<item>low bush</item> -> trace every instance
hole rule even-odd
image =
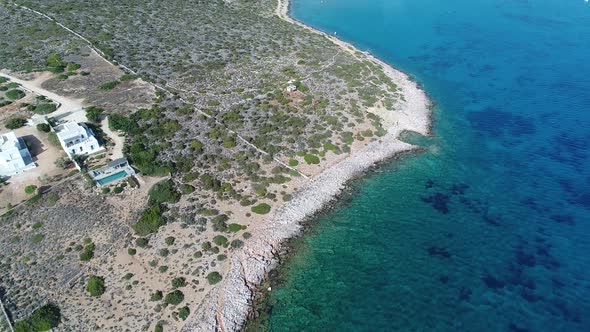
[[[39,131],[47,133],[50,132],[51,128],[50,127],[47,123],[40,123],[36,125],[36,129]]]
[[[171,283],[173,287],[173,288],[177,288],[184,287],[188,284],[187,283],[184,277],[176,277],[178,278],[174,278]]]
[[[5,126],[8,129],[16,129],[22,127],[26,124],[26,119],[19,117],[12,117],[6,121]]]
[[[112,82],[107,82],[102,84],[98,86],[98,89],[103,90],[108,90],[113,89],[120,84],[120,81],[110,81]]]
[[[162,291],[159,290],[150,295],[150,301],[159,301],[163,298],[163,294]]]
[[[170,180],[165,180],[154,185],[154,186],[149,192],[149,200],[150,204],[155,204],[153,205],[164,203],[175,203],[179,201],[181,195],[175,190],[173,182]]]
[[[106,289],[104,280],[102,277],[94,276],[90,276],[88,280],[87,286],[86,290],[90,293],[90,295],[94,297],[98,297],[102,295],[105,291]]]
[[[173,305],[177,305],[181,303],[184,299],[184,295],[182,291],[178,290],[175,290],[167,294],[164,300],[166,304]]]
[[[152,233],[156,233],[158,230],[158,228],[166,224],[164,217],[162,216],[162,212],[159,206],[153,206],[143,211],[140,218],[137,223],[132,226],[136,233],[141,236],[145,236]]]
[[[14,332],[28,332],[47,331],[56,327],[59,325],[61,317],[60,311],[58,307],[52,304],[47,304],[37,309],[28,317],[22,320],[15,322],[14,327]]]
[[[178,313],[178,317],[182,319],[183,321],[187,319],[190,314],[190,312],[189,308],[185,306],[186,307],[181,308]]]
[[[319,164],[320,162],[320,161],[319,157],[316,156],[311,154],[307,154],[304,156],[304,160],[309,164]]]
[[[33,108],[33,112],[37,114],[44,115],[49,114],[57,110],[57,105],[52,103],[43,103],[37,105]]]
[[[101,116],[104,112],[105,111],[101,108],[100,108],[92,106],[87,108],[86,109],[86,116],[88,120],[94,123],[96,123],[100,122]]]
[[[147,247],[148,243],[148,240],[145,238],[139,238],[137,239],[136,239],[135,243],[138,247],[143,248]]]
[[[206,277],[210,285],[212,285],[216,284],[222,280],[222,276],[217,272],[213,271],[215,272],[210,272]]]
[[[37,186],[33,185],[29,185],[27,186],[26,186],[24,190],[26,194],[31,195],[35,193],[37,189]]]
[[[231,223],[228,228],[230,232],[237,232],[243,229],[243,226],[239,224],[235,223]]]
[[[8,99],[15,100],[21,99],[21,98],[25,97],[26,94],[22,91],[17,89],[13,89],[6,92],[5,95]]]
[[[79,257],[81,261],[88,261],[94,257],[94,252],[95,246],[92,242],[84,247],[84,250],[80,253]]]
[[[216,245],[226,247],[228,244],[228,240],[225,236],[221,235],[218,235],[213,238],[213,241]]]
[[[175,238],[171,236],[169,238],[168,236],[165,240],[166,245],[170,246],[174,244],[175,242]]]
[[[252,207],[251,210],[253,213],[260,214],[266,214],[270,212],[271,208],[271,206],[265,203],[262,203]]]

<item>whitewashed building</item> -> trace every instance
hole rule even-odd
[[[63,124],[58,125],[54,129],[63,148],[67,154],[71,157],[75,155],[86,155],[96,153],[104,150],[104,147],[101,147],[96,139],[92,130],[83,123],[68,122]]]
[[[32,157],[23,139],[18,137],[12,132],[6,134],[0,135],[0,177],[9,176],[20,173],[26,170],[31,169],[36,167],[36,165],[33,161]]]

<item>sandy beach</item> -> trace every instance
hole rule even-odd
[[[337,198],[350,180],[360,176],[376,163],[389,159],[399,153],[418,148],[397,139],[402,131],[412,131],[425,135],[430,135],[430,102],[426,95],[409,76],[367,53],[359,51],[351,45],[325,33],[304,25],[288,16],[289,0],[279,0],[275,14],[283,20],[324,36],[340,47],[360,60],[370,60],[381,68],[403,92],[405,101],[400,103],[395,110],[387,110],[378,105],[368,110],[380,116],[388,133],[379,140],[369,144],[364,148],[313,177],[295,193],[293,200],[278,209],[262,223],[251,226],[250,231],[253,235],[242,250],[237,251],[229,258],[230,264],[229,269],[222,282],[208,293],[191,320],[185,326],[183,331],[238,331],[245,322],[252,307],[252,299],[255,289],[278,263],[278,256],[282,247],[288,239],[298,235],[302,230],[301,222],[319,212],[329,203]]]

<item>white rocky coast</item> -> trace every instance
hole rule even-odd
[[[270,270],[276,267],[281,246],[290,238],[300,234],[302,229],[301,222],[317,213],[340,194],[348,181],[361,175],[376,163],[386,160],[401,152],[412,150],[416,147],[398,140],[399,134],[404,131],[412,131],[425,135],[430,135],[430,102],[425,93],[405,74],[397,70],[371,55],[357,50],[351,45],[292,19],[288,15],[289,2],[284,0],[279,0],[276,14],[282,19],[324,36],[357,57],[369,60],[380,66],[387,75],[402,89],[405,100],[394,112],[380,107],[368,110],[382,117],[384,125],[388,127],[388,133],[379,140],[373,142],[317,175],[296,192],[293,199],[280,208],[262,224],[254,225],[248,230],[254,235],[241,250],[235,252],[230,258],[230,267],[223,280],[209,292],[190,322],[185,325],[183,331],[238,331],[245,322],[251,307],[254,290],[264,279]]]

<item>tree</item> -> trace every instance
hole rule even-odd
[[[86,290],[90,293],[91,296],[98,297],[102,295],[105,291],[106,289],[105,285],[104,280],[102,277],[96,276],[91,276],[88,280],[87,286]]]

